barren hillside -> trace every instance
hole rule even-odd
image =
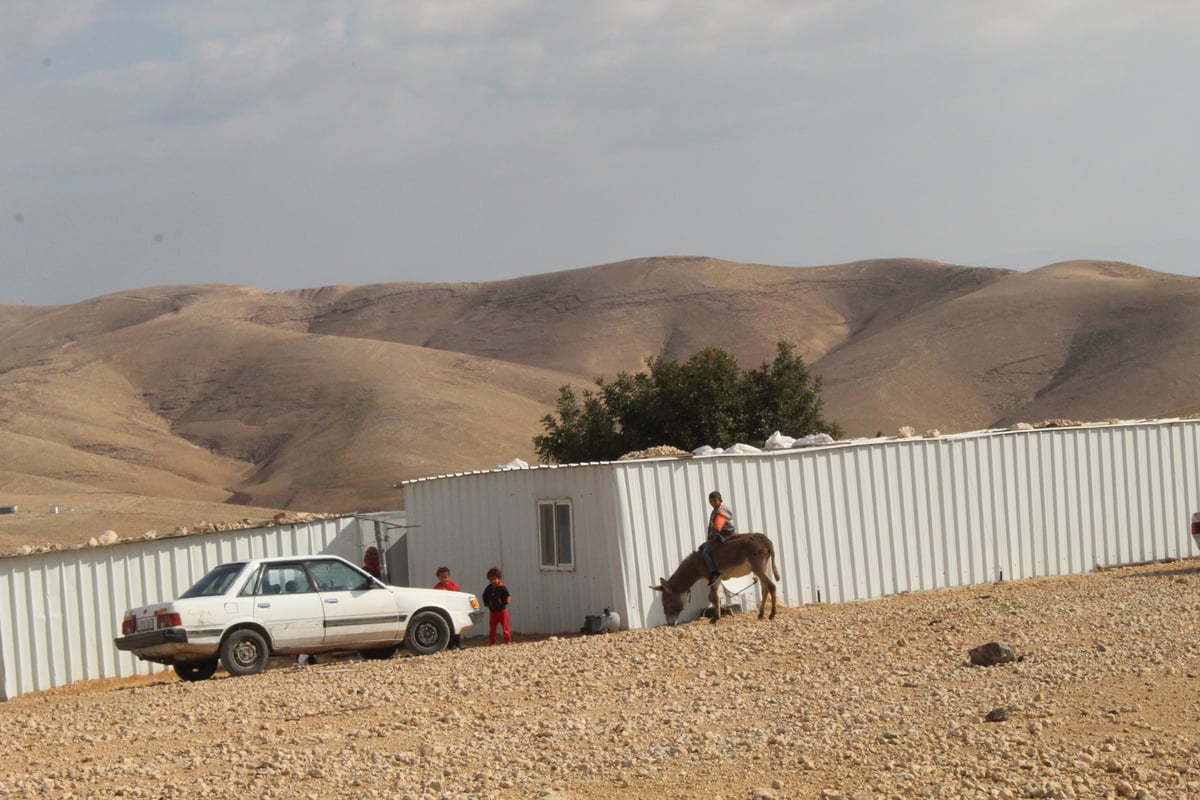
[[[650,354],[685,359],[706,345],[726,349],[747,369],[772,358],[777,340],[790,339],[824,382],[825,413],[853,435],[893,434],[902,425],[950,432],[1052,418],[1091,420],[1187,413],[1200,398],[1200,280],[1106,262],[1071,262],[1024,273],[913,260],[871,261],[811,269],[741,264],[702,258],[651,258],[485,284],[386,284],[270,292],[235,286],[166,286],[123,292],[61,307],[0,307],[0,507],[18,505],[18,514],[0,515],[0,553],[22,543],[79,543],[109,528],[126,537],[220,518],[262,520],[279,511],[341,512],[402,508],[397,481],[441,472],[489,468],[517,457],[534,462],[532,443],[562,384],[588,386],[593,378],[642,369]]]

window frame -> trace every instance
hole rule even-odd
[[[570,498],[540,498],[536,501],[537,507],[536,515],[540,570],[550,572],[572,572],[576,570],[575,528],[573,502]],[[570,550],[567,561],[561,558],[564,540],[564,533],[559,529],[564,513],[568,529],[565,533],[565,543]],[[545,527],[547,508],[553,530],[547,531]],[[552,544],[553,552],[549,554],[548,562],[547,544]]]

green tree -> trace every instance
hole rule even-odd
[[[835,438],[841,438],[844,432],[836,422],[825,420],[822,416],[823,401],[820,395],[822,381],[820,376],[811,376],[803,360],[789,341],[777,342],[777,353],[773,362],[745,373],[745,389],[749,411],[745,418],[747,426],[743,440],[753,441],[764,440],[777,430],[796,437],[821,432],[827,433]]]
[[[596,460],[611,460],[632,451],[667,443],[691,451],[707,443],[722,448],[738,442],[762,442],[777,429],[795,437],[825,431],[836,438],[842,435],[841,427],[821,417],[820,377],[813,378],[790,342],[780,341],[774,361],[743,373],[731,355],[716,348],[704,348],[683,364],[660,356],[646,359],[648,373],[620,373],[611,384],[595,378],[596,391],[585,389],[580,397],[568,386],[561,387],[556,416],[547,414],[542,420],[544,433],[534,437],[534,448],[543,463],[566,463]]]
[[[684,364],[659,357],[648,362],[652,383],[655,388],[651,402],[651,416],[656,422],[654,429],[648,432],[639,448],[667,442],[688,450],[713,442],[733,442],[739,431],[741,421],[745,414],[743,394],[739,390],[742,378],[735,359],[724,351],[710,347],[695,354]]]
[[[618,432],[614,425],[614,420],[602,396],[585,389],[580,401],[569,386],[563,385],[557,404],[558,420],[547,414],[542,421],[545,433],[534,438],[535,449],[544,463],[554,460],[560,463],[574,463],[592,460],[611,460],[622,454]]]

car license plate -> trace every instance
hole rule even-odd
[[[139,632],[154,630],[156,625],[156,619],[152,616],[147,616],[136,619],[136,631]]]

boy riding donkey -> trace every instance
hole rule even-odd
[[[753,573],[760,583],[763,591],[759,606],[759,620],[764,618],[767,597],[771,600],[770,618],[774,619],[776,612],[776,583],[771,579],[780,580],[779,570],[775,562],[774,546],[764,534],[755,532],[735,535],[732,511],[724,503],[720,493],[714,490],[709,496],[709,503],[712,507],[706,540],[697,551],[686,556],[671,576],[649,587],[661,594],[664,617],[669,625],[675,626],[690,599],[692,586],[707,576],[710,602],[714,612],[711,622],[716,624],[722,613],[718,585],[723,578],[737,578]]]
[[[709,503],[712,508],[709,521],[706,540],[698,549],[708,571],[708,583],[710,587],[715,586],[720,580],[720,573],[713,560],[712,553],[718,546],[726,541],[735,534],[732,510],[724,503],[720,492],[712,491],[709,495]]]

